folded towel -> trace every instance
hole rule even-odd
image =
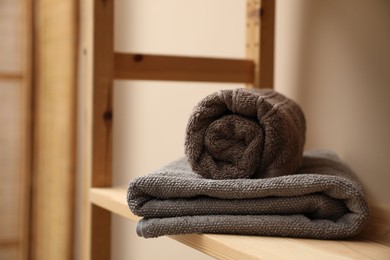
[[[185,152],[194,172],[208,178],[215,179],[260,178],[275,177],[294,173],[301,164],[305,137],[305,119],[302,111],[296,103],[282,95],[270,89],[236,89],[234,90],[223,90],[212,94],[200,101],[193,111],[188,123],[185,144]]]
[[[213,180],[204,178],[192,172],[188,163],[184,158],[174,162],[149,175],[135,179],[130,183],[127,196],[129,207],[134,214],[145,217],[137,223],[137,231],[138,235],[146,238],[177,234],[200,233],[215,233],[276,236],[302,237],[322,239],[337,239],[350,237],[359,233],[367,222],[368,216],[368,209],[363,189],[351,170],[339,160],[337,156],[329,152],[319,151],[314,151],[305,154],[302,167],[293,175],[262,179]]]

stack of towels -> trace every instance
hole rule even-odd
[[[194,109],[187,126],[185,145],[186,157],[177,160],[148,175],[134,179],[129,185],[127,197],[129,208],[135,214],[144,218],[137,223],[137,235],[147,238],[169,235],[196,233],[210,233],[297,237],[324,239],[340,239],[357,235],[368,221],[368,208],[363,188],[354,174],[334,153],[327,151],[303,152],[304,147],[306,126],[303,112],[297,104],[283,95],[269,89],[235,89],[216,92],[201,100]]]

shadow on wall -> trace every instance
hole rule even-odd
[[[372,196],[384,203],[390,203],[384,199],[390,197],[390,168],[388,163],[390,155],[390,101],[390,1],[384,0],[321,0],[313,1],[307,0],[302,2],[301,31],[297,62],[296,95],[306,114],[308,125],[307,143],[306,148],[328,148],[336,151],[357,173]]]

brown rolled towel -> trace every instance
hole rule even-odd
[[[200,101],[194,109],[187,125],[185,144],[185,153],[193,171],[206,178],[215,179],[264,178],[293,174],[298,168],[302,162],[306,125],[303,112],[297,104],[283,95],[270,89],[236,89],[232,90],[223,90],[212,94]]]

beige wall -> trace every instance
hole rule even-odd
[[[390,203],[390,172],[388,163],[390,156],[390,101],[390,1],[382,0],[324,0],[318,1],[302,0],[286,1],[278,1],[276,61],[276,89],[291,96],[301,104],[305,112],[308,124],[307,143],[306,148],[326,148],[334,150],[355,170],[372,196],[383,203]]]
[[[390,118],[387,114],[390,110],[390,104],[386,98],[390,97],[389,58],[390,35],[388,30],[390,2],[385,0],[316,0],[278,0],[277,5],[276,44],[276,89],[296,99],[302,106],[306,114],[308,123],[307,148],[326,148],[334,150],[351,165],[375,197],[384,203],[390,196],[389,186],[390,176],[387,163],[390,153]],[[150,0],[136,1],[116,0],[115,47],[117,51],[145,52],[151,53],[244,58],[245,24],[245,1],[207,0]],[[114,180],[115,185],[126,185],[130,179],[142,175],[183,154],[184,129],[189,113],[197,101],[209,93],[218,89],[237,87],[242,85],[175,83],[171,82],[119,81],[115,84]],[[113,259],[180,259],[208,259],[208,257],[166,238],[144,240],[135,236],[135,224],[114,215],[113,222]]]

